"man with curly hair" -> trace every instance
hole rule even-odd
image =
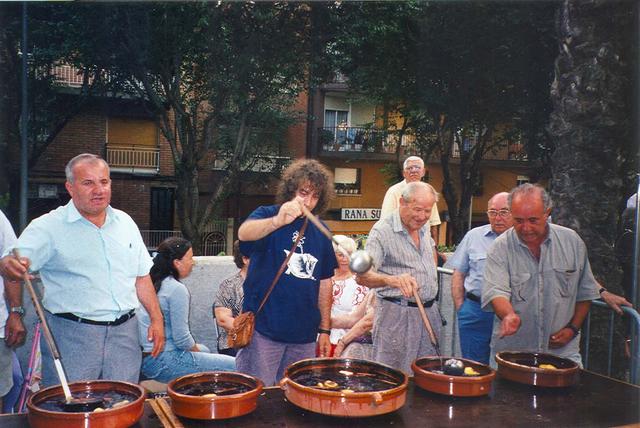
[[[309,221],[305,232],[263,308],[256,316],[255,332],[251,343],[237,354],[237,370],[259,377],[267,386],[274,385],[282,377],[286,367],[293,362],[315,356],[317,338],[321,356],[328,356],[330,347],[329,337],[332,290],[331,278],[337,263],[332,243]],[[244,296],[243,311],[256,311],[295,241],[305,221],[302,205],[317,216],[325,210],[334,194],[333,177],[324,165],[314,160],[302,159],[294,162],[284,171],[277,195],[277,205],[258,207],[239,228],[240,251],[251,259],[244,286]]]

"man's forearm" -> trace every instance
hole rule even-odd
[[[464,300],[464,284],[465,274],[457,270],[454,270],[451,280],[451,288],[452,298],[457,310],[463,304]]]
[[[4,283],[5,297],[6,302],[8,308],[22,306],[22,285],[20,281],[8,280],[5,279]]]
[[[331,317],[332,295],[333,287],[330,279],[325,279],[320,281],[319,293],[318,300],[318,307],[320,312],[321,318],[320,324],[319,328],[328,330],[331,329]]]
[[[357,283],[366,286],[370,288],[378,288],[382,287],[389,286],[391,282],[393,277],[389,275],[377,272],[371,270],[365,273],[357,275]]]
[[[238,239],[241,241],[255,241],[263,238],[273,232],[278,228],[275,221],[276,217],[272,217],[261,219],[254,219],[243,222],[238,231]]]
[[[575,307],[574,314],[570,322],[576,328],[580,329],[590,309],[591,301],[587,299],[587,301],[576,302]]]
[[[495,313],[498,318],[502,320],[506,316],[515,312],[510,302],[507,298],[503,297],[495,297],[491,302]]]

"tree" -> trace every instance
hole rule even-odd
[[[75,5],[76,15],[72,21],[76,40],[84,40],[68,60],[76,64],[106,71],[113,80],[121,83],[123,91],[144,99],[162,134],[171,147],[177,184],[177,210],[183,234],[199,249],[202,232],[211,220],[215,208],[223,199],[242,171],[248,169],[257,157],[281,153],[284,129],[297,117],[290,107],[306,81],[310,55],[309,18],[311,7],[301,3],[159,3],[139,5]],[[225,159],[227,167],[219,176],[209,179],[201,174],[210,169],[214,158]],[[200,186],[205,179],[211,180],[211,192],[203,198]]]
[[[549,127],[555,146],[552,167],[551,194],[555,204],[553,221],[576,230],[588,246],[592,270],[600,283],[620,293],[621,274],[613,249],[620,210],[620,202],[625,199],[624,184],[630,174],[629,164],[637,164],[637,146],[633,141],[633,98],[634,62],[637,54],[633,42],[638,30],[634,19],[636,4],[627,2],[581,1],[565,1],[557,20],[558,42],[558,54],[551,94],[554,108]],[[618,334],[617,346],[623,341]],[[595,351],[603,351],[604,344]],[[621,349],[614,355],[623,355]]]
[[[33,4],[28,7],[28,105],[28,167],[32,167],[46,148],[73,117],[85,108],[95,95],[109,91],[109,84],[98,75],[92,80],[87,79],[91,74],[90,70],[85,69],[85,78],[74,96],[62,90],[53,73],[53,67],[63,58],[69,55],[72,44],[65,42],[66,33],[65,28],[51,13],[57,11],[46,4]],[[22,28],[22,4],[8,3],[0,3],[0,196],[8,195],[8,217],[17,225],[20,189],[19,177],[20,156],[21,84],[22,86],[21,57],[24,50],[21,46]]]
[[[343,69],[354,89],[369,95],[374,102],[388,107],[385,111],[399,114],[403,119],[399,132],[414,135],[422,158],[438,157],[443,169],[442,192],[447,204],[456,243],[466,233],[471,198],[479,183],[481,159],[488,153],[499,149],[511,135],[505,131],[505,127],[527,140],[539,135],[548,98],[536,95],[545,92],[550,82],[553,56],[544,54],[553,41],[552,22],[553,8],[535,3],[504,4],[471,2],[465,3],[381,3],[343,4],[347,15],[352,15],[338,48],[344,55]],[[455,164],[451,161],[456,144],[459,149],[459,162]],[[532,57],[538,64],[531,66]]]

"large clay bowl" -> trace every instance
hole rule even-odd
[[[392,412],[403,406],[405,402],[408,377],[402,372],[381,364],[363,360],[327,358],[301,360],[291,365],[286,369],[284,378],[280,381],[280,385],[284,392],[287,399],[292,403],[304,409],[325,415],[345,417],[364,417],[384,414]],[[353,387],[353,393],[349,388],[323,389],[305,385],[310,378],[325,379],[335,379],[337,383],[347,385],[360,383],[384,384],[384,389],[378,389],[374,391],[359,391],[360,387]]]
[[[203,372],[180,377],[170,382],[167,387],[167,391],[170,398],[173,410],[177,415],[189,418],[209,420],[233,418],[247,414],[255,410],[257,406],[257,400],[263,389],[263,383],[257,378],[237,372]],[[178,392],[183,389],[221,383],[228,384],[247,389],[245,392],[207,397],[186,394]]]
[[[60,385],[47,388],[39,391],[30,397],[27,402],[28,414],[28,420],[31,427],[36,428],[124,428],[133,425],[142,417],[145,397],[144,389],[138,385],[126,382],[99,380],[94,381],[76,382],[69,385],[72,395],[77,397],[114,392],[135,397],[131,402],[122,406],[106,410],[102,412],[70,412],[45,410],[40,406],[44,403],[52,400],[59,401],[64,401],[64,393]]]
[[[552,387],[565,387],[573,385],[578,381],[579,375],[579,368],[578,364],[568,359],[549,354],[533,352],[520,352],[505,351],[497,353],[495,358],[498,365],[498,372],[500,376],[512,381],[535,386]],[[537,367],[541,364],[550,364],[556,367],[556,369],[550,369]]]
[[[461,397],[473,397],[487,395],[491,390],[492,383],[495,376],[495,371],[488,366],[475,361],[461,358],[456,358],[463,362],[465,367],[470,367],[480,374],[476,376],[456,376],[438,373],[432,370],[440,370],[444,363],[449,357],[428,356],[416,359],[412,364],[412,369],[414,373],[414,380],[417,386],[431,392],[445,395]]]

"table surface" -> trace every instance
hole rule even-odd
[[[410,382],[408,387],[406,404],[400,409],[389,414],[375,417],[350,419],[325,416],[303,410],[286,401],[280,388],[267,388],[259,399],[257,411],[239,418],[217,421],[202,421],[180,418],[186,427],[260,427],[267,426],[290,427],[367,427],[382,426],[405,427],[426,426],[461,427],[476,426],[480,427],[511,426],[525,427],[546,425],[555,427],[568,426],[615,426],[640,423],[640,387],[632,385],[582,370],[578,384],[568,388],[542,388],[518,384],[496,377],[491,394],[485,397],[463,398],[443,396],[422,390]],[[26,414],[0,416],[0,425],[4,428],[27,427]],[[144,416],[134,427],[141,428],[161,427],[160,421],[146,402]]]

